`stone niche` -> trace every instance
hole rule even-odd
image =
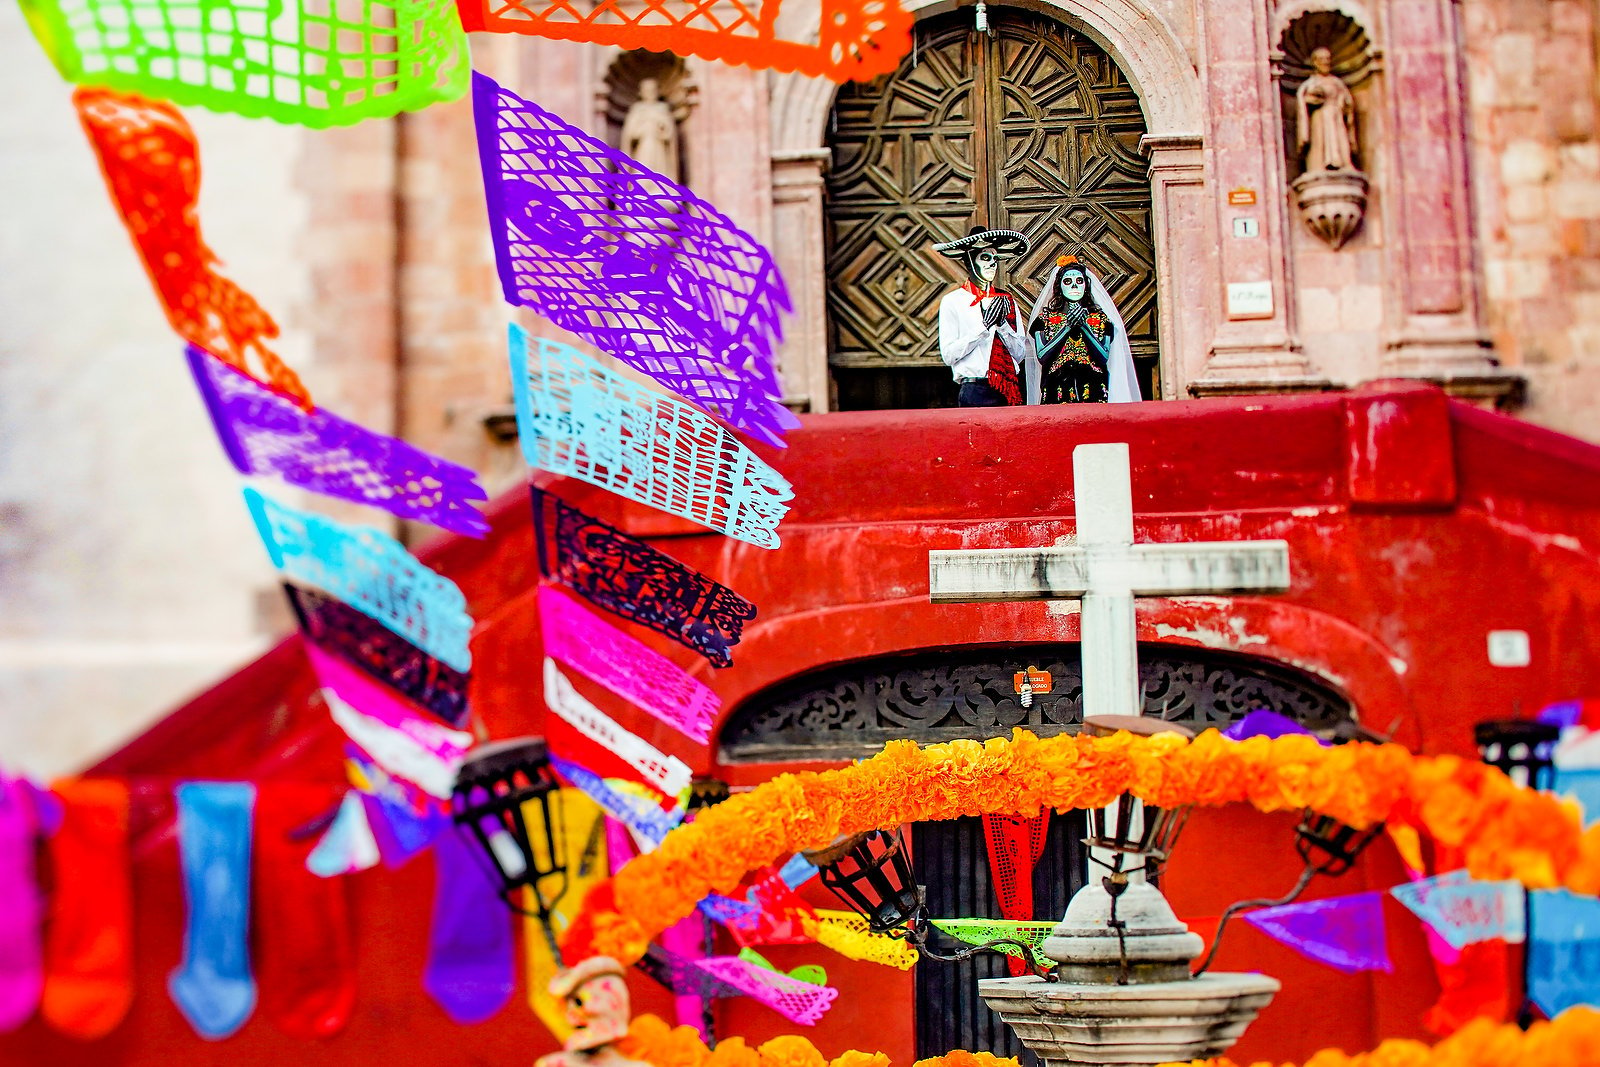
[[[1360,23],[1348,13],[1335,10],[1313,10],[1297,16],[1284,27],[1272,56],[1274,75],[1280,87],[1285,149],[1297,211],[1308,229],[1337,251],[1360,229],[1365,214],[1369,184],[1363,157],[1371,148],[1364,137],[1363,106],[1367,85],[1380,68],[1380,56]],[[1318,70],[1319,51],[1327,52],[1322,71]],[[1348,120],[1339,120],[1346,109]]]
[[[690,185],[696,176],[690,174],[689,154],[686,150],[691,143],[692,123],[698,96],[697,88],[682,58],[668,52],[653,52],[641,49],[619,53],[607,68],[596,102],[604,125],[606,140],[610,146],[620,148],[623,126],[630,109],[640,98],[640,84],[647,79],[654,79],[659,87],[660,97],[670,105],[677,126],[678,140],[679,173],[666,175],[685,185]]]

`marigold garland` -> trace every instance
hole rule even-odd
[[[1525,1032],[1515,1025],[1497,1024],[1487,1019],[1477,1019],[1434,1047],[1414,1040],[1394,1039],[1383,1042],[1374,1051],[1352,1054],[1330,1049],[1319,1052],[1306,1061],[1304,1067],[1589,1067],[1600,1062],[1600,1010],[1575,1006],[1550,1022],[1537,1022]],[[1189,1067],[1238,1067],[1232,1061],[1224,1058],[1195,1062]],[[1252,1067],[1275,1067],[1272,1063],[1260,1062]],[[1180,1067],[1172,1063],[1162,1067]]]
[[[622,1055],[659,1067],[890,1067],[889,1057],[881,1052],[872,1053],[850,1050],[829,1061],[808,1039],[795,1035],[780,1036],[752,1049],[740,1036],[719,1040],[715,1049],[708,1049],[692,1026],[669,1027],[661,1018],[648,1014],[633,1018],[627,1036],[617,1046]],[[1017,1058],[1001,1058],[987,1052],[954,1051],[946,1055],[916,1061],[913,1067],[1018,1067]]]
[[[1454,756],[1418,756],[1398,745],[1355,743],[1325,748],[1309,735],[1232,741],[1211,730],[1190,741],[1172,733],[1152,737],[1063,735],[1042,739],[1019,728],[1012,738],[919,745],[907,740],[892,741],[877,755],[844,769],[780,775],[699,814],[694,822],[670,832],[659,848],[628,863],[613,879],[596,887],[566,937],[565,956],[573,961],[598,953],[633,963],[653,938],[689,913],[707,893],[731,894],[749,872],[799,850],[817,847],[844,833],[990,813],[1032,815],[1044,808],[1067,810],[1104,806],[1125,790],[1161,807],[1247,802],[1265,813],[1310,808],[1361,829],[1381,822],[1417,826],[1443,844],[1463,847],[1468,871],[1479,880],[1518,880],[1531,888],[1563,887],[1592,896],[1600,887],[1600,825],[1584,833],[1578,804],[1518,786],[1496,768]]]

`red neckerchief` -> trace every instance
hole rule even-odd
[[[1024,401],[1015,367],[1006,352],[997,331],[992,340],[989,366],[985,377],[990,385],[1006,399],[1008,405],[1022,405]],[[972,306],[977,306],[987,297],[1006,296],[1009,300],[1009,294],[991,287],[986,293],[969,280],[961,287],[974,296]],[[1015,328],[1016,314],[1014,302],[1007,315],[1007,321]]]
[[[991,288],[986,291],[981,290],[969,280],[960,287],[974,296],[971,306],[976,306],[985,298],[1010,294]]]

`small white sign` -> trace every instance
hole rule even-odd
[[[1227,287],[1227,309],[1229,317],[1238,318],[1271,317],[1274,309],[1272,285],[1270,281],[1261,282],[1229,283]]]
[[[1488,632],[1487,641],[1488,660],[1493,667],[1525,667],[1531,663],[1531,647],[1528,633],[1520,630],[1497,630]]]
[[[1259,235],[1258,220],[1253,217],[1234,217],[1233,222],[1233,236],[1237,238],[1253,238]]]

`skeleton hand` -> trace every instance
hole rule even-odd
[[[983,322],[986,327],[992,328],[997,326],[1007,318],[1010,312],[1011,304],[1011,298],[1004,294],[998,294],[988,299],[983,309]]]

